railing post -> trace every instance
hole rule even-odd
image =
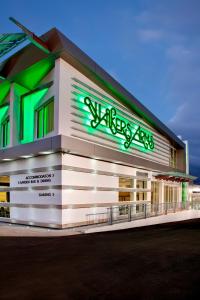
[[[158,213],[158,205],[160,204],[156,203],[155,204],[155,214],[157,217]]]
[[[147,204],[145,202],[144,207],[144,215],[146,219],[147,216]]]
[[[166,202],[165,205],[165,214],[167,214],[168,208],[168,202]]]
[[[131,205],[128,205],[128,220],[130,223],[131,219]]]
[[[109,224],[112,225],[113,221],[113,215],[112,211],[112,207],[111,205],[110,210],[109,216],[110,214],[109,219]]]
[[[174,208],[174,214],[176,211],[176,202],[173,202]]]

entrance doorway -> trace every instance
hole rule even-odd
[[[178,187],[165,185],[164,190],[164,201],[167,206],[167,209],[173,209],[175,207],[178,200]]]

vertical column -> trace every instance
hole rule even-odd
[[[134,190],[133,195],[133,199],[132,199],[134,203],[133,202],[132,213],[131,211],[132,215],[136,214],[136,195],[137,191],[136,193],[137,184],[137,180],[135,177],[133,180],[133,186]],[[135,168],[133,172],[134,174],[132,175],[136,176],[136,170]]]
[[[10,102],[10,146],[18,145],[20,142],[19,143],[20,124],[20,117],[21,119],[20,112],[20,106],[21,96],[29,91],[29,90],[15,83],[14,82],[11,86],[9,98]]]
[[[54,74],[54,82],[53,86],[54,102],[54,127],[55,133],[58,133],[59,129],[59,105],[60,97],[59,99],[60,93],[59,94],[60,90],[60,59],[58,59],[55,61]]]
[[[182,204],[185,209],[186,205],[186,204],[188,200],[188,183],[186,182],[182,182]]]
[[[159,211],[163,211],[164,207],[164,201],[165,203],[164,194],[164,183],[165,182],[161,181],[159,183]]]
[[[151,202],[151,187],[152,176],[152,172],[149,172],[148,175],[147,185],[147,189],[150,190],[148,193],[147,191],[147,200]]]
[[[16,129],[16,119],[14,117],[14,85],[12,82],[10,89],[9,97],[10,107],[10,143],[9,147],[11,147],[17,143],[15,143]]]
[[[55,132],[58,134],[66,135],[70,135],[70,110],[71,88],[72,90],[71,83],[71,79],[72,73],[70,67],[66,62],[59,58],[55,62],[54,83],[55,105],[55,114],[54,118],[55,124]]]
[[[148,172],[147,188],[149,191],[147,193],[147,200],[148,202],[147,207],[147,211],[146,209],[147,215],[151,210],[151,186],[152,176],[152,172]]]

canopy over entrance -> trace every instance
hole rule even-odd
[[[168,172],[164,173],[161,173],[156,176],[157,179],[170,181],[181,182],[189,182],[195,180],[197,177],[192,176],[188,174],[179,172]]]

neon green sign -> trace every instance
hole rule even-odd
[[[89,97],[85,97],[84,100],[85,105],[87,105],[92,116],[92,119],[90,123],[91,127],[95,129],[101,124],[105,125],[110,131],[114,135],[120,134],[119,135],[123,136],[124,140],[125,140],[123,144],[126,150],[128,149],[132,143],[140,146],[148,150],[153,151],[154,147],[154,139],[152,133],[144,129],[140,126],[135,124],[130,124],[128,120],[118,117],[116,109],[113,107],[109,108],[105,108],[100,104],[96,102],[91,100]]]

